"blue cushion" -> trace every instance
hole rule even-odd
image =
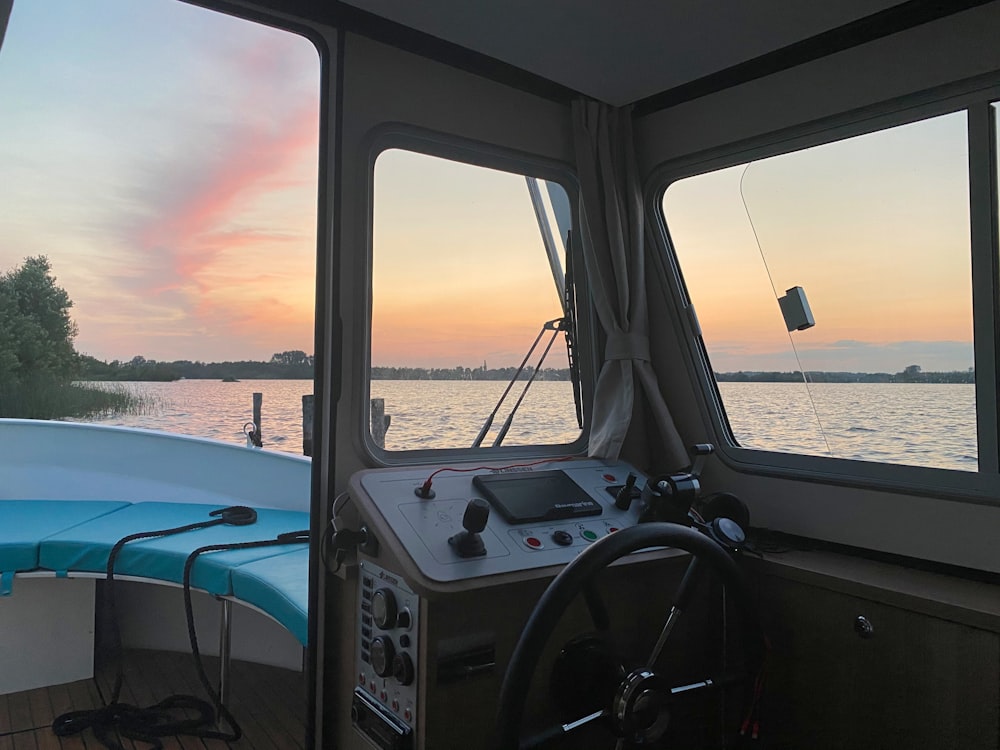
[[[303,548],[263,560],[242,564],[232,570],[233,595],[240,600],[252,604],[272,616],[295,636],[305,646],[308,640],[307,629],[308,606],[309,549]]]
[[[172,528],[210,519],[209,512],[223,506],[153,502],[131,504],[115,512],[53,535],[42,541],[39,552],[39,566],[56,571],[105,572],[109,553],[118,540],[134,533]],[[259,509],[257,523],[245,526],[217,525],[164,537],[136,540],[125,545],[118,556],[115,567],[115,574],[152,578],[181,584],[185,560],[193,550],[202,546],[274,539],[279,534],[309,528],[307,512]],[[290,547],[277,546],[206,553],[199,557],[192,572],[192,585],[213,594],[232,594],[230,572],[233,566],[282,554]]]
[[[127,502],[111,501],[4,500],[0,500],[0,571],[10,572],[25,571],[37,568],[39,563],[39,543],[43,538],[69,529],[85,522],[128,506]]]

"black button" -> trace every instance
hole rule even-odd
[[[373,578],[364,575],[363,579],[363,583],[364,587],[369,588],[373,588]]]
[[[366,651],[362,651],[361,654],[361,660],[366,663],[370,663],[370,656],[368,652]]]
[[[401,647],[406,648],[411,645],[411,641],[410,637],[406,634],[402,634],[399,638],[399,642]]]
[[[372,597],[372,592],[367,590],[364,590],[362,594],[364,600],[368,600],[370,601]]]
[[[362,627],[361,631],[363,639],[370,639],[372,634],[372,630],[367,627]]]
[[[367,601],[363,601],[361,604],[361,608],[363,612],[367,613],[371,613],[371,604]]]
[[[552,540],[557,544],[563,546],[568,546],[572,544],[573,539],[571,534],[563,530],[557,530],[552,533]]]
[[[372,624],[372,619],[370,615],[364,614],[366,615],[362,615],[362,620],[363,624],[370,627]]]

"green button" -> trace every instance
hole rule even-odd
[[[593,531],[589,530],[583,530],[581,533],[582,538],[583,538],[589,542],[595,541],[599,536]]]

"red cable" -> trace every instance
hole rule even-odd
[[[481,466],[466,468],[443,467],[438,469],[431,473],[420,488],[421,496],[426,497],[432,485],[433,478],[439,473],[448,471],[449,472],[464,473],[483,470],[496,471],[502,471],[513,468],[522,468],[529,467],[546,463],[552,463],[573,460],[575,456],[562,456],[564,457],[548,458],[527,463],[513,464],[498,467],[486,466]]]

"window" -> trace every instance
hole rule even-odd
[[[243,426],[252,415],[252,392],[263,392],[264,448],[301,452],[302,396],[311,392],[316,243],[320,85],[320,62],[315,45],[299,35],[172,0],[16,0],[0,57],[0,275],[18,272],[21,284],[49,276],[66,297],[49,301],[62,312],[45,331],[8,321],[0,292],[0,416],[67,418],[168,430],[244,444]]]
[[[370,357],[375,443],[383,442],[379,427],[382,407],[391,418],[383,446],[390,451],[448,448],[569,444],[581,436],[568,354],[569,327],[564,290],[566,262],[565,238],[569,223],[569,203],[565,189],[557,183],[398,148],[380,152],[374,167],[374,210]]]
[[[753,449],[972,471],[977,470],[977,431],[974,360],[967,116],[958,112],[679,180],[668,187],[662,199],[663,213],[691,301],[698,313],[704,345],[736,444]],[[784,319],[778,299],[801,286],[816,325],[797,330]]]

